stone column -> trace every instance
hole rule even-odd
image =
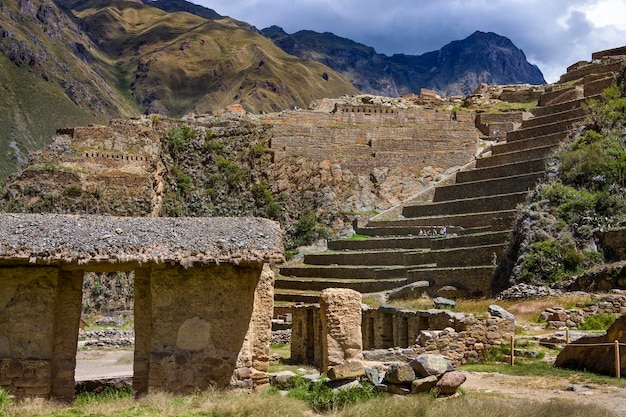
[[[269,384],[268,374],[269,364],[271,333],[271,322],[273,314],[274,299],[274,281],[275,275],[269,264],[264,264],[259,281],[255,291],[252,316],[245,340],[237,360],[237,368],[233,376],[236,384],[241,384],[259,389]]]
[[[148,393],[149,379],[149,366],[150,352],[152,341],[152,298],[150,286],[150,269],[135,269],[134,288],[134,325],[135,339],[133,369],[133,390],[136,396],[141,396]]]
[[[61,270],[58,283],[54,316],[54,339],[52,363],[52,397],[58,400],[71,402],[74,398],[75,386],[75,376],[77,345],[82,306],[82,289],[84,270],[75,270],[67,271]]]
[[[362,340],[361,324],[362,320],[361,303],[362,298],[360,293],[349,289],[330,288],[323,290],[320,296],[320,313],[322,328],[322,372],[326,372],[329,367],[340,364],[363,359],[362,351],[363,347]]]

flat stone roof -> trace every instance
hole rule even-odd
[[[177,263],[185,267],[195,264],[226,263],[234,264],[245,263],[278,263],[284,261],[282,235],[278,222],[260,218],[185,217],[177,218],[119,217],[91,215],[32,214],[0,213],[0,261],[26,261],[30,263],[75,263],[79,265],[98,263]]]

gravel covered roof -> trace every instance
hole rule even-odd
[[[193,264],[257,262],[277,263],[283,261],[283,249],[282,236],[278,223],[270,220],[258,218],[218,218],[214,217],[174,218],[122,217],[87,215],[25,214],[0,213],[0,260],[25,260],[31,263],[76,263],[80,265],[99,262],[178,263],[186,267]]]

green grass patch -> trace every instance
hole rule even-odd
[[[295,387],[289,391],[289,396],[303,401],[309,405],[314,411],[319,412],[337,411],[348,405],[364,401],[382,395],[375,391],[372,385],[368,384],[358,387],[339,390],[334,390],[329,387],[323,382],[319,381],[311,383],[302,379],[298,378]]]
[[[608,313],[602,314],[591,316],[584,321],[578,326],[579,330],[594,331],[606,331],[613,323],[616,319],[615,315]]]

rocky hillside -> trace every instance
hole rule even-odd
[[[432,89],[443,95],[468,95],[482,83],[494,85],[517,84],[529,83],[533,85],[546,84],[541,71],[534,65],[528,63],[523,52],[514,45],[508,38],[492,33],[476,32],[465,39],[452,42],[439,50],[416,56],[401,54],[397,54],[390,57],[376,52],[373,48],[330,33],[318,33],[307,29],[289,35],[279,27],[273,26],[260,31],[288,53],[320,62],[342,73],[362,92],[391,96],[397,96],[408,93],[419,93],[420,88]]]
[[[0,98],[0,181],[26,161],[28,153],[47,144],[57,128],[105,122],[112,118],[148,113],[179,116],[192,112],[206,113],[237,102],[252,113],[308,106],[313,99],[357,93],[356,89],[343,77],[324,65],[288,55],[244,23],[209,13],[204,17],[180,11],[169,12],[134,0],[99,1],[45,0],[5,0],[0,3],[0,81],[5,91]],[[179,10],[176,2],[159,3],[166,10]]]

